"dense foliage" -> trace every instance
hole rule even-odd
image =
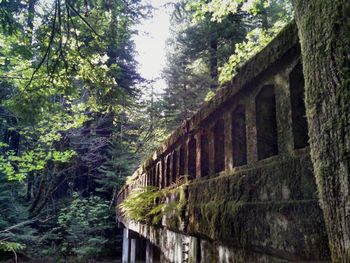
[[[118,238],[113,218],[113,199],[125,177],[130,174],[141,157],[137,152],[143,137],[138,132],[145,124],[135,117],[133,111],[142,94],[138,86],[145,81],[138,75],[133,41],[134,27],[142,19],[148,16],[150,9],[138,0],[120,1],[107,1],[103,0],[81,1],[56,0],[50,1],[33,0],[21,1],[6,1],[0,1],[0,47],[0,120],[0,189],[0,258],[4,259],[19,254],[28,257],[38,256],[67,258],[75,256],[81,259],[108,255],[112,251],[117,252]]]

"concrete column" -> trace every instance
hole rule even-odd
[[[148,240],[146,242],[146,262],[148,263],[152,263],[154,262],[153,257],[153,247],[152,243]]]
[[[158,181],[157,176],[158,178],[158,171],[157,173],[158,167],[158,163],[155,164],[154,177],[154,186],[157,187],[158,187]]]
[[[136,261],[136,241],[138,240],[134,239],[131,239],[130,246],[130,263],[135,263]]]
[[[164,187],[167,187],[169,184],[170,171],[169,170],[170,166],[171,166],[169,162],[170,162],[170,154],[168,155],[164,158],[164,177],[163,175],[164,183]]]
[[[200,178],[201,176],[201,133],[199,132],[193,137],[195,138],[197,143],[196,144],[196,178]]]
[[[257,139],[256,118],[256,111],[255,98],[256,97],[252,96],[246,105],[246,122],[247,130],[246,128],[247,156],[247,160],[248,164],[254,163],[258,160],[257,151]]]
[[[122,263],[128,263],[129,261],[129,244],[128,231],[125,227],[123,230],[123,239],[122,256]]]
[[[277,126],[278,136],[278,145],[279,153],[286,154],[292,154],[294,150],[293,138],[292,117],[292,110],[290,94],[289,78],[288,71],[287,72],[283,72],[283,74],[279,74],[274,77],[275,83],[274,82],[275,87],[276,109]]]
[[[232,145],[232,116],[231,112],[227,112],[224,114],[225,132],[224,130],[225,140],[225,170],[228,171],[232,170],[233,168],[233,157],[232,152],[233,154]]]

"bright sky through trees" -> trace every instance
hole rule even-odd
[[[139,32],[135,38],[135,43],[138,54],[136,58],[140,65],[139,70],[141,76],[149,80],[153,79],[157,80],[154,86],[157,93],[165,88],[165,81],[160,79],[161,71],[165,64],[166,56],[166,39],[169,38],[169,31],[170,21],[169,23],[170,12],[165,5],[168,1],[159,0],[144,1],[151,4],[155,9],[151,18],[145,21],[140,25],[136,26]]]

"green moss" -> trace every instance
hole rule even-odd
[[[195,181],[188,186],[189,193],[188,206],[189,222],[188,233],[218,242],[242,248],[248,247],[258,243],[264,244],[268,240],[272,242],[271,246],[282,249],[286,244],[278,243],[279,239],[271,240],[271,234],[279,230],[274,228],[279,227],[278,222],[282,219],[286,221],[285,237],[280,237],[280,242],[290,242],[290,250],[293,250],[307,258],[327,258],[326,252],[323,256],[322,251],[328,251],[327,246],[321,245],[328,243],[324,233],[322,213],[319,207],[316,192],[316,188],[309,157],[302,155],[292,158],[279,159],[262,165],[262,166],[227,175]],[[310,247],[316,248],[317,251],[308,251],[302,246],[303,242],[295,237],[299,235],[311,236],[313,240],[308,240]],[[287,189],[288,195],[284,194],[283,189]],[[270,222],[269,218],[278,221]],[[316,228],[319,232],[313,233]]]
[[[166,218],[166,223],[165,223],[167,228],[177,231],[183,229],[184,229],[184,225],[186,216],[185,215],[187,203],[187,197],[186,199],[188,183],[185,184],[172,189],[168,194],[168,198],[172,198],[172,200],[171,201],[166,203],[164,210],[165,211],[164,215]]]

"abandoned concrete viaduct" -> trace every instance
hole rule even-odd
[[[305,116],[304,95],[304,83],[296,25],[292,23],[288,26],[264,49],[241,67],[230,83],[218,91],[217,95],[207,103],[190,119],[186,120],[150,158],[142,164],[118,194],[117,204],[121,203],[134,188],[150,185],[163,189],[183,189],[158,202],[167,202],[176,201],[181,204],[181,212],[164,215],[158,224],[150,224],[146,222],[134,222],[121,213],[117,207],[117,220],[124,229],[123,250],[123,262],[288,262],[327,261],[329,257],[328,243],[321,210],[318,203],[315,180],[309,154],[307,124]]]

